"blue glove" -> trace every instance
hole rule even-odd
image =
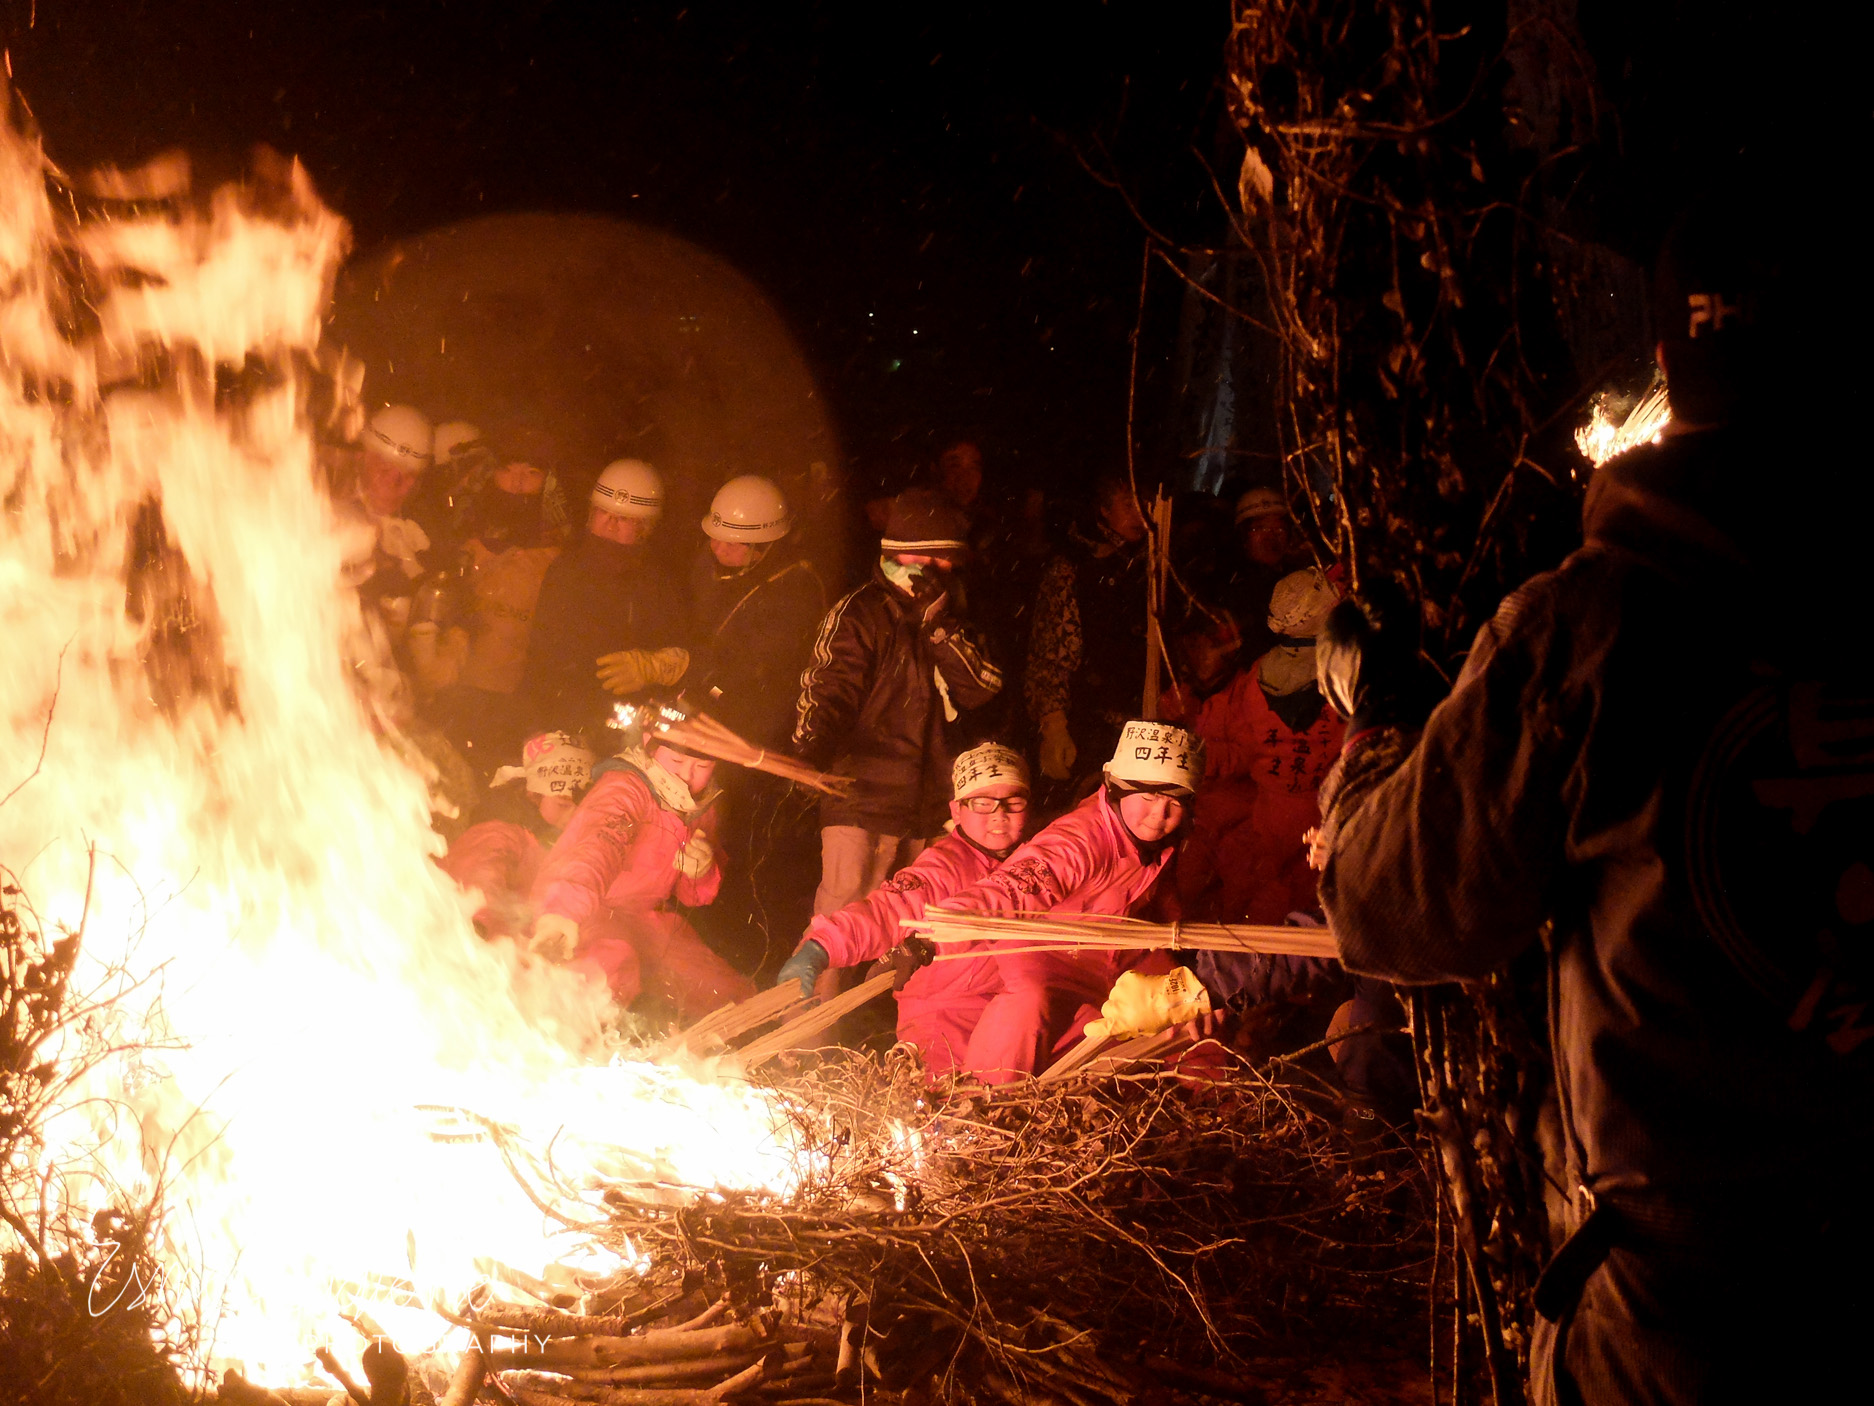
[[[798,979],[803,996],[813,996],[817,979],[830,966],[830,958],[825,948],[814,939],[803,940],[797,951],[781,966],[775,985],[781,986],[791,979]]]

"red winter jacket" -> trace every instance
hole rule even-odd
[[[1206,783],[1193,815],[1193,861],[1183,879],[1184,893],[1196,910],[1186,916],[1279,924],[1293,911],[1314,911],[1318,906],[1315,875],[1307,866],[1304,833],[1319,823],[1317,792],[1341,747],[1345,725],[1325,706],[1310,727],[1295,732],[1277,715],[1260,685],[1261,659],[1200,705],[1190,725],[1206,741]]]
[[[1155,899],[1176,903],[1172,893],[1158,894],[1159,881],[1171,864],[1177,845],[1164,845],[1147,860],[1102,788],[1020,847],[1002,865],[973,886],[934,906],[945,911],[1007,915],[1050,913],[1137,916]],[[1137,951],[1082,951],[1074,955],[1116,975],[1136,964],[1145,954]],[[994,952],[995,944],[984,944],[986,951]]]
[[[538,837],[525,826],[510,821],[490,820],[473,825],[456,838],[439,864],[463,890],[480,890],[485,900],[473,919],[478,929],[488,936],[515,935],[526,927],[523,912],[547,851]]]
[[[540,913],[564,916],[583,925],[613,910],[645,912],[664,906],[672,899],[688,907],[712,903],[721,884],[720,866],[714,864],[697,879],[682,877],[673,861],[692,833],[701,832],[715,844],[715,810],[705,806],[697,822],[665,805],[636,767],[617,761],[600,764],[594,784],[543,863],[532,893]]]
[[[953,831],[931,844],[911,863],[865,897],[832,914],[815,917],[805,935],[826,949],[833,967],[850,967],[882,957],[904,936],[899,919],[920,917],[927,907],[971,887],[1002,863],[998,858]],[[921,968],[899,994],[901,1001],[938,999],[987,986],[986,962],[944,961]],[[947,951],[968,950],[952,946]]]

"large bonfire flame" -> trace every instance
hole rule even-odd
[[[551,1153],[558,1177],[785,1189],[797,1158],[774,1106],[751,1089],[641,1064],[592,1062],[600,1008],[585,990],[474,936],[461,897],[435,865],[426,781],[407,759],[360,602],[338,583],[351,541],[315,476],[305,373],[348,233],[295,166],[196,201],[180,168],[95,181],[81,199],[10,124],[0,131],[0,633],[0,795],[30,776],[0,809],[0,853],[47,929],[84,930],[73,987],[110,993],[119,1053],[95,1067],[44,1128],[35,1166],[6,1169],[41,1181],[50,1225],[86,1226],[99,1210],[146,1203],[160,1186],[167,1209],[156,1250],[203,1308],[215,1360],[277,1383],[301,1378],[347,1302],[336,1286],[401,1280],[423,1301],[455,1298],[495,1259],[541,1276],[562,1252],[480,1128],[492,1123]],[[429,1346],[439,1319],[377,1301],[371,1316],[411,1347]]]

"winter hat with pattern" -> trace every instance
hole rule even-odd
[[[967,552],[967,517],[938,491],[926,488],[910,488],[899,494],[892,502],[885,532],[880,544],[882,553],[956,557]]]

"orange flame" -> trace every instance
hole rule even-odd
[[[38,1167],[56,1221],[166,1191],[161,1255],[211,1317],[216,1359],[274,1383],[307,1377],[312,1346],[342,1329],[332,1285],[384,1275],[453,1301],[491,1257],[540,1275],[564,1248],[479,1130],[492,1124],[551,1155],[570,1197],[615,1182],[788,1189],[802,1156],[775,1101],[752,1089],[640,1063],[594,1063],[603,996],[472,932],[466,899],[435,866],[428,789],[400,738],[381,645],[340,572],[357,545],[317,484],[304,379],[348,233],[298,168],[194,202],[170,165],[155,200],[132,173],[102,187],[120,201],[100,216],[49,198],[45,157],[10,128],[0,132],[0,632],[0,792],[32,775],[0,812],[0,851],[48,922],[85,930],[79,985],[120,980],[120,1041],[160,1046],[117,1055],[93,1071],[47,1126]],[[374,1304],[373,1316],[418,1349],[435,1337],[435,1318]]]

